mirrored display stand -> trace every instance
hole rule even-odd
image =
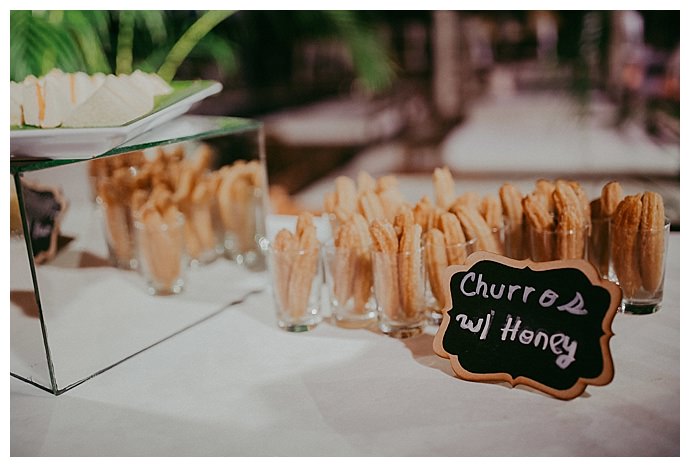
[[[10,320],[11,326],[11,375],[57,395],[215,315],[266,286],[264,218],[267,199],[263,131],[259,122],[244,119],[186,115],[152,130],[104,154],[85,160],[11,160]],[[183,221],[179,236],[166,221],[175,218]]]

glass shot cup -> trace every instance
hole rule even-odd
[[[110,262],[116,267],[121,269],[136,270],[138,263],[138,258],[135,245],[133,219],[130,207],[124,200],[112,199],[106,199],[105,197],[98,196],[96,200],[99,210],[99,214],[103,222],[103,228]]]
[[[271,277],[273,293],[275,301],[278,326],[286,331],[295,332],[309,331],[319,324],[323,318],[321,296],[323,281],[322,261],[319,248],[308,250],[290,250],[280,251],[269,245],[268,250],[268,265]]]
[[[426,322],[426,283],[423,248],[415,251],[399,253],[379,252],[372,252],[372,266],[374,281],[374,291],[376,299],[378,312],[378,325],[380,330],[391,337],[402,338],[410,337],[422,333]]]
[[[588,239],[587,258],[590,263],[595,267],[601,278],[615,281],[615,275],[611,269],[609,237],[609,233],[611,217],[603,217],[597,218],[593,217],[591,221],[591,231]]]
[[[447,290],[448,285],[445,280],[445,271],[448,266],[461,265],[465,262],[468,256],[476,250],[476,238],[468,241],[459,243],[452,245],[442,245],[439,249],[437,245],[428,245],[423,249],[425,261],[425,270],[427,283],[426,290],[426,315],[427,323],[431,325],[439,325],[442,320],[444,308],[449,304],[445,303]]]
[[[367,327],[375,322],[377,317],[376,303],[373,291],[373,275],[371,253],[366,249],[358,248],[336,247],[331,244],[323,247],[326,284],[332,315],[337,325],[349,328]]]
[[[530,257],[527,228],[527,224],[521,221],[518,223],[512,221],[509,217],[504,217],[504,255],[509,258],[519,260],[527,259]]]
[[[587,258],[588,240],[590,229],[590,225],[586,225],[581,228],[569,230],[539,230],[530,225],[527,229],[531,259],[536,262],[542,262],[558,260],[577,259],[582,259]]]
[[[622,302],[620,311],[624,313],[644,315],[654,313],[660,309],[663,297],[663,293],[667,252],[669,239],[670,221],[666,219],[663,228],[654,230],[613,230],[621,228],[614,226],[611,222],[609,234],[611,269],[615,274],[615,279],[622,291]]]
[[[145,279],[150,295],[171,295],[180,293],[184,288],[189,261],[186,251],[184,235],[185,225],[185,218],[181,213],[165,218],[156,213],[149,216],[135,218],[134,222],[135,240],[138,258],[138,269]]]

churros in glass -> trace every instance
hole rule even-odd
[[[323,279],[320,247],[312,217],[307,212],[299,215],[295,234],[283,228],[276,235],[269,248],[269,269],[271,276],[275,301],[278,326],[286,331],[299,332],[311,330],[322,321],[321,294]]]
[[[378,311],[378,323],[380,331],[392,337],[401,338],[411,337],[422,333],[425,324],[426,296],[426,284],[423,248],[421,244],[421,225],[409,223],[404,226],[399,241],[393,226],[386,222],[374,221],[371,225],[370,230],[373,242],[372,261],[374,288]]]
[[[371,242],[367,223],[361,215],[354,213],[351,222],[342,224],[337,230],[333,243],[325,246],[323,250],[326,283],[333,318],[338,325],[349,328],[370,326],[376,319],[376,304],[373,293],[373,276],[370,249]]]
[[[623,292],[621,311],[625,313],[638,314],[649,314],[658,311],[662,302],[670,223],[665,214],[662,196],[654,192],[645,193],[625,197],[618,206],[610,224],[610,254],[612,266],[617,281]]]

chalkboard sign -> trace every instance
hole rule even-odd
[[[433,344],[434,350],[439,356],[450,359],[453,370],[462,379],[473,381],[507,381],[513,386],[522,384],[533,387],[561,399],[571,399],[580,395],[588,385],[606,385],[613,379],[613,364],[608,343],[612,335],[611,324],[621,300],[621,289],[611,282],[600,279],[594,267],[584,260],[573,260],[538,263],[514,260],[486,252],[478,252],[471,255],[465,265],[449,267],[446,271],[446,293],[451,297]]]

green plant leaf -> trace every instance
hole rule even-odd
[[[161,77],[167,81],[171,81],[174,77],[180,65],[201,39],[223,20],[235,13],[234,11],[207,11],[192,24],[183,34],[172,48],[158,72]]]

